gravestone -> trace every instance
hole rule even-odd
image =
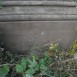
[[[23,52],[23,53],[27,51],[31,48],[36,46],[37,48],[40,45],[50,43],[54,41],[60,40],[60,42],[65,49],[67,49],[71,43],[72,41],[76,39],[77,19],[77,13],[76,2],[75,2],[71,0],[65,1],[66,0],[62,1],[64,2],[56,0],[54,1],[44,0],[40,1],[38,0],[36,1],[32,0],[20,1],[12,0],[14,1],[9,1],[5,0],[2,5],[3,6],[1,10],[0,11],[0,40],[4,42],[7,49],[8,50],[12,50],[14,52]]]

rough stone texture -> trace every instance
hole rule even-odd
[[[58,20],[76,20],[77,18],[77,12],[76,3],[74,1],[70,2],[62,1],[4,1],[2,5],[3,5],[3,7],[0,11],[0,21],[26,21],[24,20],[29,21],[29,20],[32,21],[43,21],[41,20],[45,21]]]
[[[8,22],[15,21],[70,21],[71,20],[72,21],[77,20],[77,15],[4,15],[6,16],[2,15],[4,16],[0,16],[0,22],[5,21],[5,22],[10,21]]]
[[[76,2],[72,1],[68,2],[69,1],[45,1],[41,0],[43,1],[3,1],[2,4],[4,6],[24,6],[22,5],[26,6],[30,5],[28,6],[34,5],[38,6],[38,5],[43,6],[47,5],[45,6],[51,6],[49,5],[54,6],[65,6],[65,7],[69,6],[73,7],[76,6]]]
[[[26,15],[24,14],[29,15],[35,14],[36,16],[36,14],[41,15],[39,14],[46,15],[44,14],[49,15],[68,15],[72,14],[73,15],[77,15],[77,8],[70,7],[72,8],[66,7],[56,7],[46,6],[48,7],[44,6],[43,7],[41,6],[35,6],[37,7],[32,6],[28,6],[24,7],[20,6],[21,7],[15,6],[17,7],[10,6],[12,7],[6,7],[2,9],[1,8],[0,15]]]
[[[44,44],[52,42],[58,40],[62,43],[62,45],[65,49],[68,48],[71,43],[76,37],[77,20],[77,11],[76,4],[75,2],[57,1],[27,1],[21,3],[20,1],[4,1],[2,5],[3,5],[3,7],[0,11],[0,40],[4,42],[5,42],[5,47],[9,50],[13,50],[14,52],[19,51],[25,52],[26,51],[30,48],[35,46],[39,46],[40,44]]]
[[[5,43],[7,47],[12,49],[16,51],[22,51],[22,52],[26,50],[28,50],[29,47],[38,46],[41,44],[46,43],[47,43],[61,39],[60,40],[62,41],[60,41],[63,45],[63,47],[67,48],[70,43],[76,38],[76,31],[75,31],[77,27],[77,21],[24,21],[20,22],[7,22],[3,23],[5,22],[0,22],[0,28],[2,35],[2,39]]]

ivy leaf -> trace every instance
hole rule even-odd
[[[23,67],[21,65],[17,64],[15,68],[16,70],[16,72],[21,73],[24,71]]]
[[[29,63],[29,67],[32,68],[34,68],[38,65],[36,60],[34,56],[33,55],[33,59],[31,60],[28,59]]]
[[[0,67],[0,77],[6,77],[7,73],[8,75],[9,70],[9,66],[8,65],[4,65],[1,69]]]
[[[21,73],[26,69],[27,62],[28,61],[24,58],[23,57],[21,61],[19,65],[18,63],[15,68],[16,68],[16,72]]]
[[[35,70],[32,68],[31,68],[27,70],[26,73],[31,75],[35,73]]]
[[[27,61],[24,57],[21,61],[20,65],[22,66],[23,70],[25,70],[26,69]]]
[[[45,64],[45,60],[44,59],[40,59],[39,64],[39,65],[44,64]]]
[[[32,59],[31,61],[28,57],[27,60],[30,65],[32,63]]]
[[[47,66],[46,66],[43,64],[41,64],[40,67],[41,70],[46,71],[47,70]]]
[[[45,64],[44,58],[43,60],[42,58],[39,62],[40,68],[40,70],[46,71],[47,70],[47,66]]]

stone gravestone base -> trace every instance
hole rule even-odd
[[[76,3],[74,2],[66,2],[46,1],[26,1],[22,2],[22,3],[18,1],[18,2],[12,1],[14,2],[8,1],[4,1],[2,5],[3,5],[3,7],[0,11],[0,40],[5,42],[5,46],[7,50],[12,50],[14,52],[24,53],[25,52],[30,52],[28,51],[30,48],[37,47],[42,44],[45,44],[50,43],[57,40],[60,40],[60,42],[65,49],[67,49],[71,43],[76,37],[77,19],[77,15]],[[37,54],[37,53],[35,50],[33,53],[34,55],[34,52]]]

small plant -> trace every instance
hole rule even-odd
[[[9,66],[7,64],[3,65],[0,69],[0,77],[6,77],[7,73],[8,75],[9,70]]]
[[[13,54],[8,51],[5,51],[5,49],[0,48],[0,53],[1,51],[0,58],[0,77],[77,77],[77,70],[76,63],[74,59],[74,55],[77,49],[77,40],[75,40],[68,51],[64,51],[61,47],[59,43],[52,43],[49,48],[41,58],[33,56],[30,58],[25,57],[25,55],[21,55]],[[4,57],[3,54],[5,53],[6,53]]]
[[[75,40],[70,47],[69,53],[72,57],[74,55],[77,50],[77,40]]]

